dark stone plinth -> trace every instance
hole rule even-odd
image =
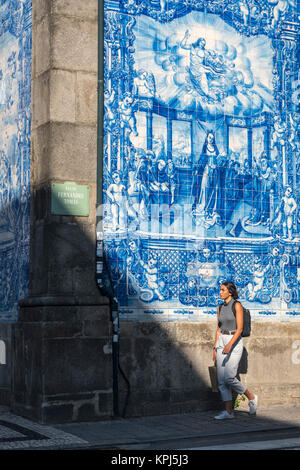
[[[11,369],[10,365],[11,361],[11,333],[12,323],[1,322],[0,325],[0,405],[9,405],[10,401],[11,375]]]
[[[21,307],[20,320],[12,326],[12,394],[11,407],[13,412],[42,423],[57,423],[108,419],[113,415],[112,398],[112,340],[109,307],[107,305],[35,306]]]

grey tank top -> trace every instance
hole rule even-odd
[[[220,307],[220,311],[219,320],[221,329],[231,331],[236,330],[237,326],[236,325],[236,320],[232,310],[232,306],[234,302],[234,299],[231,299],[229,303],[227,304],[222,305],[222,307]]]

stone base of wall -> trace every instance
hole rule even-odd
[[[219,393],[213,393],[211,389],[208,368],[212,363],[212,350],[216,327],[215,322],[199,323],[186,322],[140,323],[122,322],[120,337],[120,360],[122,369],[130,383],[131,390],[126,409],[126,416],[136,416],[190,412],[217,409],[223,406]],[[259,395],[259,405],[268,405],[300,402],[300,346],[298,342],[300,338],[300,322],[278,323],[257,322],[253,324],[251,337],[244,339],[244,353],[240,363],[239,376],[248,389]],[[127,390],[126,383],[120,379],[120,407],[122,411],[127,399]]]
[[[10,401],[11,391],[11,335],[12,323],[4,322],[0,324],[0,405],[9,405]]]
[[[13,325],[12,332],[13,373],[11,406],[13,412],[43,423],[56,423],[110,419],[113,415],[111,328],[107,307],[60,307],[38,307],[21,309],[19,322]],[[211,391],[208,366],[212,364],[212,349],[215,333],[215,322],[187,323],[120,322],[120,364],[121,370],[130,384],[130,395],[123,374],[119,372],[119,413],[126,417],[172,414],[221,409],[223,405],[219,394]],[[239,376],[248,389],[259,395],[260,406],[300,402],[300,346],[300,323],[272,323],[262,322],[253,324],[251,338],[244,338],[244,352],[239,369]],[[240,402],[239,409],[247,408],[247,402]]]
[[[112,415],[112,366],[111,327],[108,306],[62,306],[21,308],[20,315],[20,321],[13,326],[12,333],[12,391],[11,408],[13,412],[42,423],[55,423],[109,419]]]

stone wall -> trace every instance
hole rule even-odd
[[[79,0],[34,0],[33,6],[32,133],[32,192],[30,293],[21,303],[19,321],[13,326],[12,359],[12,410],[42,422],[81,421],[111,417],[113,413],[112,392],[112,335],[108,300],[99,294],[95,280],[96,250],[97,132],[97,0],[90,0],[83,5]],[[241,227],[236,225],[236,232],[225,258],[221,258],[217,232],[212,236],[213,246],[203,244],[207,234],[203,232],[200,245],[196,237],[187,240],[188,233],[166,233],[160,216],[153,226],[163,225],[162,230],[144,237],[138,233],[128,235],[117,228],[113,231],[109,211],[107,217],[106,245],[120,307],[120,365],[130,384],[130,396],[125,411],[130,416],[183,412],[221,407],[219,396],[210,391],[207,366],[211,364],[218,293],[215,275],[217,262],[227,275],[236,267],[240,272],[255,255],[275,273],[282,251],[276,252],[277,239],[258,244],[252,253],[251,236],[248,246],[237,235]],[[270,297],[256,297],[252,337],[245,339],[246,352],[241,365],[241,377],[250,389],[258,393],[262,404],[293,402],[299,400],[299,324],[294,285],[298,254],[293,251],[297,243],[282,240],[281,246],[292,249],[281,258],[281,267],[290,283],[290,298],[281,289],[275,308],[258,303]],[[133,61],[119,62],[125,50],[133,54],[132,12],[141,5],[137,2],[121,2],[129,10],[120,25],[117,20],[118,1],[105,2],[114,8],[106,32],[110,46],[105,48],[105,58],[112,65],[110,77],[122,103],[128,90],[132,91]],[[90,185],[90,217],[57,216],[50,212],[50,189],[52,183],[66,181]],[[104,146],[104,166],[109,177],[116,167],[124,176],[126,168],[122,165],[133,157],[126,118],[122,133],[118,134],[120,121],[112,123],[116,107],[111,115],[106,101],[106,116],[113,132],[105,137],[114,153],[111,162]],[[168,297],[155,286],[150,269],[145,267],[153,252],[159,267],[171,268],[158,275],[168,289]],[[181,275],[199,251],[199,257],[189,269],[198,270],[193,283]],[[121,413],[127,401],[127,384],[119,373]],[[157,3],[148,1],[149,11],[153,17],[166,14]],[[245,296],[248,285],[258,286],[253,271],[243,289]],[[188,171],[183,173],[185,189],[190,176]],[[205,284],[199,292],[198,273]],[[140,111],[147,115],[147,98]],[[150,132],[150,119],[143,132]],[[145,138],[146,146],[151,146],[151,138]],[[107,178],[105,192],[112,181]],[[112,42],[121,40],[121,48]],[[109,102],[112,86],[106,96]],[[232,251],[235,246],[239,251],[237,255]],[[268,296],[272,286],[267,284]],[[226,270],[230,261],[231,271]],[[160,2],[172,5],[176,2]]]
[[[111,331],[108,306],[102,305],[97,306],[51,306],[29,307],[21,309],[21,317],[19,322],[14,325],[12,347],[14,352],[12,366],[13,374],[12,385],[13,395],[11,405],[14,412],[43,423],[52,423],[106,419],[112,416],[112,375],[111,352]]]
[[[121,366],[131,385],[131,392],[128,400],[126,383],[120,379],[120,410],[125,406],[127,415],[132,416],[187,412],[216,409],[222,406],[219,394],[211,391],[208,366],[212,364],[212,346],[214,341],[216,327],[215,323],[185,322],[164,322],[160,323],[150,322],[123,322],[121,326],[120,353]],[[299,403],[300,367],[300,324],[284,324],[270,323],[255,323],[250,338],[243,338],[244,350],[238,373],[241,380],[252,392],[258,394],[260,404],[265,406],[283,403]],[[245,405],[241,402],[240,408],[248,405],[246,400]]]
[[[112,416],[112,356],[110,310],[108,300],[100,294],[96,281],[96,200],[97,158],[97,30],[97,1],[86,2],[84,8],[80,1],[37,1],[33,2],[32,97],[32,121],[31,228],[30,286],[29,295],[20,302],[19,320],[13,327],[13,350],[12,407],[14,411],[42,422],[55,422],[101,419]],[[89,186],[89,216],[58,215],[51,210],[51,193],[52,183],[63,183],[67,181]]]

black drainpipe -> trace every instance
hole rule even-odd
[[[123,413],[123,418],[125,416],[130,390],[130,385],[126,377],[119,364],[119,320],[118,303],[114,293],[114,288],[110,273],[109,266],[104,253],[103,244],[103,120],[104,98],[104,0],[98,0],[98,91],[97,128],[97,196],[96,219],[96,281],[101,293],[109,298],[110,312],[110,317],[112,322],[113,332],[112,352],[113,356],[113,409],[114,417],[119,417],[119,396],[118,371],[120,371],[127,385],[127,395]],[[109,279],[109,288],[106,287],[105,277]]]

